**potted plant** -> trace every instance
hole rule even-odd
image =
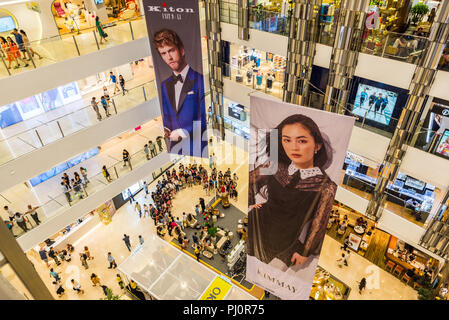
[[[107,294],[108,295],[104,298],[101,298],[101,300],[121,300],[121,295],[114,295],[111,289],[108,288],[106,289],[105,290]]]
[[[421,3],[417,3],[412,7],[410,11],[411,15],[411,22],[416,25],[418,22],[419,21],[430,11],[428,6],[425,4]]]
[[[217,245],[218,244],[214,243],[214,254],[218,254]]]
[[[217,226],[211,225],[208,229],[207,231],[211,238],[211,240],[214,244],[215,243],[216,237],[217,231],[218,233],[218,228],[216,227]]]

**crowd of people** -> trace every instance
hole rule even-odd
[[[63,264],[72,262],[72,255],[75,251],[73,244],[67,244],[65,249],[57,250],[51,246],[47,250],[44,246],[40,246],[39,255],[42,261],[44,261],[49,269],[49,275],[52,279],[52,283],[56,293],[61,298],[65,293],[65,289],[62,283],[61,274],[55,269]],[[85,270],[89,269],[89,263],[87,262],[94,259],[88,247],[84,246],[79,253],[79,257],[81,265]],[[101,280],[98,274],[89,271],[90,275],[89,277],[92,283],[92,286],[101,288],[105,296],[112,292]],[[73,290],[79,294],[83,294],[84,290],[76,278],[71,278],[70,283]],[[116,269],[117,264],[111,252],[108,252],[106,258],[107,263],[109,264],[108,269]],[[116,273],[116,280],[121,289],[125,288],[124,282],[120,274]],[[129,236],[125,235],[124,241],[129,251],[131,251],[131,244]],[[139,234],[138,241],[141,246],[144,242],[143,237]],[[49,262],[49,259],[53,260],[57,267],[52,267]]]
[[[31,47],[29,38],[24,30],[17,31],[19,29],[14,28],[10,36],[4,37],[0,35],[1,48],[0,52],[3,59],[8,60],[8,69],[11,69],[13,63],[15,64],[14,69],[17,69],[22,66],[19,61],[23,63],[23,67],[28,67],[29,65],[28,61],[32,60],[32,59],[36,54],[41,60],[43,57]]]
[[[83,199],[86,194],[83,189],[87,187],[90,182],[87,176],[87,169],[83,167],[79,168],[80,173],[74,171],[74,178],[70,178],[67,172],[64,172],[61,178],[61,189],[65,196],[68,202],[71,203],[73,200],[72,196],[70,192],[73,190],[74,197],[78,198]],[[80,179],[82,175],[83,179]]]

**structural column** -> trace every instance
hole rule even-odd
[[[54,300],[51,294],[37,272],[34,267],[28,259],[11,232],[4,223],[0,223],[0,251],[20,279],[33,297],[35,300]]]
[[[324,100],[324,110],[343,114],[345,109],[349,94],[350,87],[357,63],[358,56],[362,45],[362,35],[369,4],[370,0],[342,0],[339,14],[337,24],[329,71],[329,78]]]
[[[308,100],[309,84],[312,71],[312,67],[318,33],[318,28],[319,8],[321,4],[321,0],[295,0],[294,10],[290,18],[288,35],[289,39],[288,46],[285,82],[283,96],[283,101],[306,106],[308,105]]]
[[[205,0],[206,24],[206,32],[208,52],[209,77],[211,100],[214,118],[218,119],[218,128],[214,128],[220,130],[221,139],[224,139],[223,101],[223,86],[222,63],[221,36],[219,13],[220,13],[218,0]]]
[[[238,39],[243,40],[249,40],[249,1],[247,0],[238,0]]]
[[[433,24],[428,40],[428,44],[424,53],[419,60],[409,88],[409,96],[406,104],[403,109],[396,128],[386,153],[383,163],[383,170],[380,172],[374,192],[367,209],[367,215],[375,219],[379,219],[386,197],[385,190],[389,182],[394,180],[399,170],[400,163],[404,156],[407,147],[412,138],[422,113],[425,99],[429,92],[437,72],[437,67],[446,43],[449,39],[449,1],[445,1],[440,4],[437,16]]]

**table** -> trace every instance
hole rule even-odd
[[[355,226],[354,227],[354,231],[358,234],[364,234],[365,232],[365,228],[364,228],[361,226],[357,226],[359,225]]]

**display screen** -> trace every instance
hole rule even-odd
[[[352,112],[357,115],[369,119],[385,125],[389,125],[398,96],[398,94],[394,92],[368,85],[364,84],[359,84],[354,104],[354,108]]]
[[[5,32],[13,30],[16,26],[14,20],[11,16],[8,16],[4,17],[0,17],[0,32]]]
[[[436,151],[437,153],[449,158],[449,130],[445,130],[440,140],[440,142],[438,146]]]
[[[406,175],[400,172],[399,171],[396,179],[399,180],[406,181],[404,180],[408,177]]]
[[[414,188],[418,190],[423,190],[426,184],[426,183],[416,179],[410,178],[412,177],[407,177],[407,178],[404,185],[407,186]]]
[[[104,2],[104,0],[95,0],[95,4],[103,4]]]
[[[243,106],[239,104],[229,104],[228,110],[229,116],[239,120],[241,120],[241,114],[244,113],[244,106]]]

